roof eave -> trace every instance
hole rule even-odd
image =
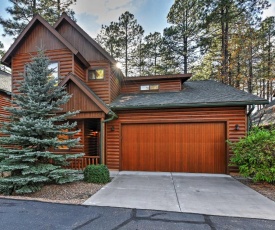
[[[0,89],[0,93],[1,92],[5,93],[10,96],[11,94],[11,92],[3,89]]]
[[[89,64],[85,59],[79,52],[78,50],[77,50],[63,37],[47,22],[39,15],[34,16],[32,19],[29,23],[20,34],[13,43],[8,50],[4,55],[1,60],[2,61],[0,62],[9,67],[11,67],[11,56],[14,51],[24,37],[34,24],[38,21],[46,27],[57,39],[61,42],[75,55],[80,59],[87,68],[89,65]]]
[[[54,27],[55,29],[60,25],[63,20],[65,20],[79,32],[83,36],[91,43],[95,46],[95,48],[107,58],[111,63],[115,65],[116,63],[115,59],[110,55],[109,55],[107,51],[103,48],[93,39],[79,26],[65,13],[63,13],[61,17],[59,19],[55,24]]]
[[[212,103],[198,103],[178,104],[174,104],[160,105],[140,106],[127,106],[123,107],[115,106],[111,106],[111,109],[116,110],[129,110],[148,109],[154,109],[173,108],[191,108],[210,107],[221,107],[234,106],[238,106],[257,105],[266,104],[270,103],[266,100],[261,100],[263,101],[248,101],[236,102],[232,102]]]
[[[71,73],[69,73],[63,80],[63,81],[59,83],[60,86],[64,86],[69,80],[71,80],[81,89],[87,94],[89,98],[95,102],[98,106],[105,114],[110,114],[108,113],[112,112],[110,108],[98,99],[93,95],[89,95],[92,93],[88,93],[85,88],[84,88],[80,82],[82,80],[75,79],[76,77]]]

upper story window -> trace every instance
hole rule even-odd
[[[49,66],[48,64],[48,69],[52,71],[49,75],[48,78],[51,79],[55,79],[58,83],[59,71],[59,62],[50,62]]]
[[[88,80],[103,80],[104,78],[104,69],[92,69],[88,70]]]
[[[48,79],[55,79],[58,84],[59,70],[59,62],[50,62],[49,66],[48,64],[48,69],[52,71],[51,72],[48,76],[47,75]],[[25,66],[25,77],[28,77],[29,75],[29,69],[28,71],[29,67],[27,63]]]
[[[150,85],[141,85],[140,88],[141,91],[158,91],[159,89],[159,85],[157,84],[154,84]]]

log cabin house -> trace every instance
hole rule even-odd
[[[10,105],[9,99],[11,98],[10,91],[11,93],[11,75],[7,72],[3,70],[0,69],[0,123],[6,120],[6,116],[8,115],[7,111],[5,111],[3,107],[7,106],[11,106]],[[1,136],[1,132],[0,134]]]
[[[81,131],[78,135],[81,139],[82,148],[76,149],[61,149],[56,152],[62,154],[84,152],[86,156],[76,162],[72,162],[72,167],[83,168],[88,164],[104,163],[112,170],[163,171],[209,173],[228,173],[236,169],[228,166],[229,159],[232,153],[225,140],[236,141],[246,135],[247,123],[247,109],[248,105],[268,103],[266,100],[214,81],[189,81],[191,74],[184,74],[140,77],[124,77],[116,67],[116,61],[80,27],[64,13],[54,26],[49,25],[43,18],[38,15],[34,17],[2,58],[2,63],[12,69],[12,86],[16,85],[18,80],[23,80],[20,74],[24,72],[25,65],[30,61],[30,55],[34,55],[38,47],[43,46],[54,67],[58,70],[56,74],[60,77],[60,85],[66,85],[67,91],[74,95],[64,107],[64,111],[80,110],[82,111],[71,120],[76,120]]]

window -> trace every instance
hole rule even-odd
[[[155,91],[159,90],[159,85],[158,84],[155,84],[151,85],[141,85],[140,88],[141,91]]]
[[[56,79],[54,80],[58,83],[59,67],[59,63],[57,62],[51,62],[48,67],[48,69],[52,71],[49,75],[48,77],[50,81],[51,78],[52,79]]]
[[[48,77],[50,81],[50,79],[55,79],[56,81],[56,85],[58,84],[59,68],[59,62],[50,62],[49,66],[48,64],[48,69],[52,71],[49,75]],[[29,66],[27,63],[25,66],[25,77],[29,77]]]
[[[93,70],[88,70],[88,80],[100,80],[104,79],[104,69],[91,69]]]

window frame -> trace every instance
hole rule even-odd
[[[139,88],[140,92],[159,92],[159,86],[161,85],[157,84],[143,84],[142,86],[141,84]],[[147,87],[148,86],[149,87],[147,91],[147,89],[142,90],[142,87]],[[152,86],[157,86],[157,89],[151,89]]]
[[[87,74],[86,79],[87,77],[87,82],[94,81],[104,81],[106,76],[105,77],[105,72],[106,72],[105,68],[101,67],[94,67],[87,69]],[[103,78],[101,79],[95,79],[97,78],[93,79],[90,79],[89,76],[89,71],[96,71],[99,70],[103,70]]]
[[[57,69],[57,81],[59,84],[60,80],[60,61],[57,61],[51,60],[49,63],[50,66],[52,63],[57,63],[58,67],[57,65],[58,68]]]
[[[57,65],[58,68],[57,69],[57,80],[59,84],[60,76],[60,61],[57,61],[51,60],[49,63],[50,66],[52,63],[57,63],[58,67]],[[27,76],[27,67],[29,63],[25,63],[24,66],[24,78],[28,77]]]

